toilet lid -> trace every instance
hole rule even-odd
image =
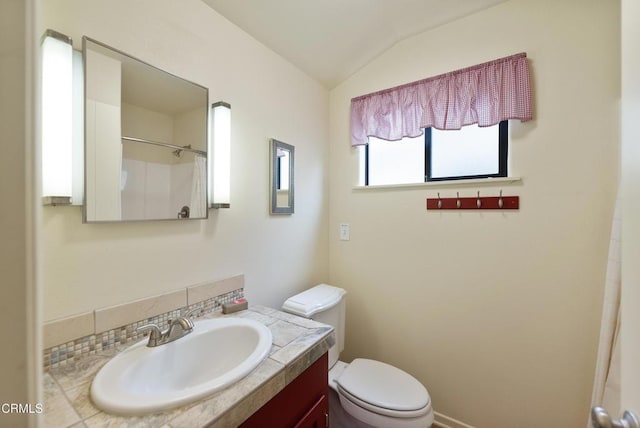
[[[338,304],[347,292],[343,289],[325,284],[320,284],[307,290],[297,294],[287,299],[283,304],[282,309],[287,312],[300,316],[308,318],[312,318],[316,313],[321,312],[333,307]]]
[[[366,359],[354,359],[346,368],[337,380],[338,385],[349,394],[358,399],[377,407],[391,410],[404,411],[410,411],[422,409],[429,404],[430,398],[427,390],[422,384],[409,374],[391,365],[378,361]]]

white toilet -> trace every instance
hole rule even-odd
[[[426,428],[432,425],[434,418],[429,394],[425,387],[417,380],[406,372],[382,362],[366,359],[355,359],[349,365],[337,359],[344,346],[345,318],[346,303],[345,299],[346,291],[340,288],[321,284],[287,299],[283,305],[283,310],[290,313],[315,320],[333,326],[335,330],[336,342],[329,351],[329,386],[338,393],[340,402],[346,413],[372,427],[387,428]]]

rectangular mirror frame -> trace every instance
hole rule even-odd
[[[295,147],[275,139],[270,140],[271,145],[270,168],[271,198],[271,214],[281,215],[282,214],[294,214],[294,161]],[[286,206],[278,206],[278,183],[279,179],[278,158],[278,149],[286,150],[290,153],[288,177],[289,183],[288,202]]]
[[[152,69],[161,72],[167,76],[192,85],[203,90],[203,108],[205,112],[204,135],[203,148],[206,149],[208,145],[209,131],[209,92],[208,88],[168,72],[110,46],[84,35],[82,52],[85,77],[84,81],[85,89],[84,87],[85,98],[87,95],[87,86],[88,82],[86,58],[87,42],[97,45],[102,48],[107,49],[118,55],[128,58]],[[168,217],[115,220],[88,219],[87,212],[87,173],[86,162],[87,150],[86,101],[85,103],[85,134],[84,138],[85,152],[84,202],[83,211],[83,223],[90,223],[134,222],[147,221],[182,220],[180,219],[195,220],[208,219],[208,179],[204,180],[205,192],[204,215],[200,217],[188,218],[182,218],[178,216],[183,213],[185,207],[180,211],[176,217]],[[174,153],[184,151],[196,153],[200,155],[204,155],[205,161],[205,172],[209,167],[209,160],[206,151],[187,148],[191,146],[181,146],[172,144],[129,137],[123,134],[122,129],[120,129],[120,136],[121,140],[136,141],[149,145],[159,147],[164,147],[169,150],[174,150]]]

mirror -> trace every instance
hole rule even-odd
[[[282,142],[271,138],[271,160],[270,164],[271,178],[271,214],[294,214],[294,146]]]
[[[85,76],[85,188],[83,222],[107,222],[207,218],[207,151],[208,115],[208,89],[166,72],[92,39],[83,36],[83,53]]]

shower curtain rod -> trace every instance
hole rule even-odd
[[[154,141],[137,138],[131,137],[122,136],[121,139],[128,141],[154,145],[174,149],[176,150],[192,152],[206,157],[207,153],[204,151],[199,150],[167,143],[156,142]]]

